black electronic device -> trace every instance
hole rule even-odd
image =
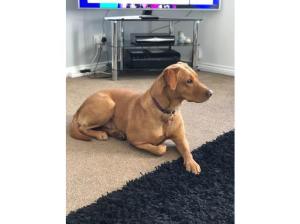
[[[157,20],[160,18],[157,16],[152,15],[152,10],[151,12],[151,10],[145,10],[145,12],[150,11],[151,13],[149,14],[144,14],[144,11],[143,14],[139,16],[141,19],[146,20]]]
[[[159,19],[159,17],[157,16],[152,15],[152,10],[143,10],[142,15],[139,17],[143,20],[152,20]]]
[[[125,52],[125,66],[126,68],[135,69],[162,69],[168,66],[169,65],[176,63],[181,60],[180,59],[180,53],[174,50],[170,49],[126,49]]]
[[[162,46],[169,46],[174,45],[175,41],[175,36],[173,35],[168,34],[164,33],[131,33],[130,37],[131,41],[131,43],[135,45]]]
[[[146,15],[140,15],[139,17],[143,20],[157,20],[160,18],[158,16]]]

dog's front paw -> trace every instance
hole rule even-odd
[[[161,156],[166,153],[167,149],[167,146],[162,144],[160,145],[158,145],[157,148],[156,155]]]
[[[199,175],[201,171],[200,165],[193,159],[191,159],[185,162],[185,166],[187,171],[190,172],[194,173],[195,175]]]

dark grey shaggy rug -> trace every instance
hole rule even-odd
[[[182,158],[166,163],[160,166],[154,171],[145,175],[138,179],[131,181],[120,190],[111,193],[98,199],[95,203],[82,208],[68,214],[66,218],[67,224],[104,224],[127,223],[131,224],[140,223],[158,224],[167,223],[185,223],[189,224],[198,223],[222,223],[227,224],[234,223],[234,131],[230,131],[220,136],[215,140],[205,144],[193,151],[194,159],[200,163],[202,170],[201,174],[197,176],[185,171]]]

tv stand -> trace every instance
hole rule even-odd
[[[131,47],[124,39],[124,22],[138,21],[142,22],[147,21],[163,21],[169,23],[169,34],[174,34],[174,21],[188,21],[193,22],[193,38],[191,44],[174,44],[177,46],[192,46],[192,55],[191,66],[194,67],[196,66],[197,53],[199,52],[199,37],[198,39],[200,22],[203,19],[197,18],[188,18],[190,17],[176,18],[152,17],[152,15],[147,15],[147,20],[140,17],[144,15],[138,16],[129,16],[109,17],[105,17],[104,19],[111,22],[111,28],[112,32],[111,37],[112,61],[111,59],[112,67],[112,80],[118,80],[118,72],[124,70],[124,47]]]

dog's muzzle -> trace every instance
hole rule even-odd
[[[207,90],[206,92],[206,96],[209,98],[213,95],[213,91],[211,90]]]

